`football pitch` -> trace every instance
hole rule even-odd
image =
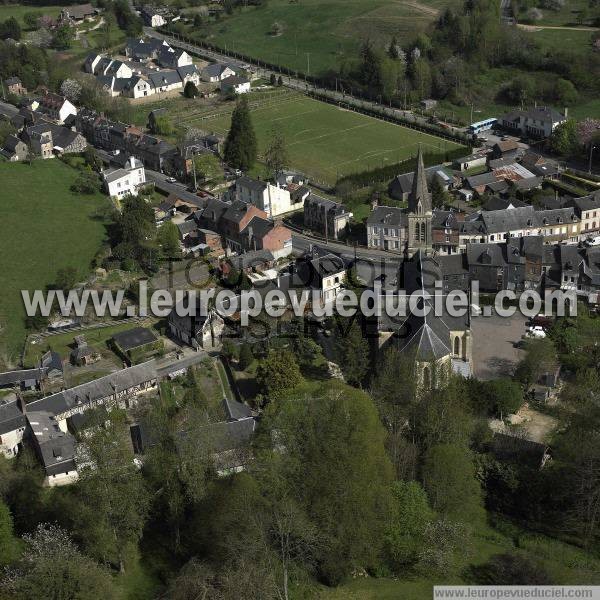
[[[263,105],[251,103],[252,120],[257,137],[260,155],[264,152],[275,132],[280,132],[285,139],[290,167],[307,175],[315,181],[331,185],[341,176],[373,169],[398,162],[416,155],[420,143],[425,152],[443,152],[453,150],[460,145],[441,138],[387,122],[300,95],[296,94],[283,97],[275,102],[268,102]],[[230,125],[231,112],[222,112],[215,115],[204,115],[189,120],[185,124],[216,133],[226,134]]]

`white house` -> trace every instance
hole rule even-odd
[[[535,107],[528,110],[519,110],[506,114],[500,118],[499,122],[502,127],[518,134],[536,138],[545,138],[549,137],[557,126],[565,122],[568,117],[568,112],[566,108],[563,115],[551,107]]]
[[[169,91],[181,88],[183,84],[181,79],[177,71],[171,70],[160,70],[160,71],[149,73],[148,76],[150,83],[157,93]]]
[[[37,111],[45,115],[54,120],[59,124],[63,124],[69,115],[77,115],[77,108],[68,100],[64,97],[54,93],[48,93],[40,98]]]
[[[155,93],[155,90],[148,80],[138,75],[135,75],[130,78],[128,83],[123,90],[123,95],[134,99],[151,95]]]
[[[133,74],[132,70],[127,64],[123,62],[118,60],[113,60],[110,65],[104,72],[105,75],[111,75],[117,78],[130,78]]]
[[[132,156],[123,168],[117,168],[109,169],[103,172],[103,178],[107,193],[112,197],[116,198],[120,198],[127,195],[137,195],[139,187],[145,184],[146,180],[144,166],[139,160]]]
[[[250,92],[251,86],[250,82],[247,78],[239,77],[237,75],[233,75],[222,80],[221,83],[221,92],[226,93],[232,91],[238,94],[242,94]]]
[[[271,218],[289,212],[293,209],[290,193],[288,190],[278,185],[273,185],[268,182],[253,179],[246,177],[241,177],[235,182],[234,193],[234,198],[247,204],[251,204],[264,211],[270,219]]]
[[[176,69],[182,81],[184,86],[189,80],[196,85],[199,85],[200,81],[200,74],[196,66],[196,65],[191,64]]]
[[[158,53],[157,61],[161,67],[176,68],[193,64],[193,59],[188,53],[183,50],[167,46],[163,46]]]
[[[202,80],[212,83],[219,82],[229,77],[236,75],[236,73],[230,66],[220,63],[213,63],[208,65],[202,70],[201,75]]]
[[[95,73],[95,69],[98,63],[102,59],[102,55],[94,52],[89,54],[86,58],[84,65],[84,70],[88,73]]]

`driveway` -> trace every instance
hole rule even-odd
[[[518,313],[509,318],[502,318],[497,315],[487,317],[481,316],[473,317],[472,322],[473,346],[473,360],[474,374],[478,379],[487,380],[512,375],[517,364],[523,356],[523,350],[515,348],[513,344],[520,340],[525,331],[525,325],[527,318]]]

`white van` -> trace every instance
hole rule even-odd
[[[600,236],[593,236],[595,237],[590,237],[586,239],[584,243],[587,247],[591,247],[598,246],[600,245]]]

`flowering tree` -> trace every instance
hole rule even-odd
[[[73,79],[65,79],[61,85],[60,90],[61,94],[71,101],[75,102],[79,99],[82,89],[81,85],[77,80]]]
[[[597,140],[600,135],[600,120],[598,119],[587,118],[577,124],[577,133],[580,143],[585,146],[589,145],[593,140]]]

